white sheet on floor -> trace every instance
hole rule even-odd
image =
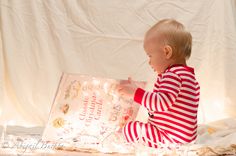
[[[176,150],[176,153],[181,154],[187,153],[190,155],[194,155],[198,152],[203,148],[209,147],[216,151],[220,149],[221,153],[223,149],[228,149],[231,145],[235,145],[236,148],[236,119],[236,118],[228,118],[226,119],[225,119],[213,122],[206,125],[199,125],[198,130],[198,137],[195,143],[192,143],[182,147],[182,148]],[[17,126],[10,126],[6,128],[6,135],[9,135],[22,136],[22,138],[26,137],[27,135],[33,137],[31,138],[39,139],[42,134],[44,127],[33,127],[29,128]],[[138,147],[135,151],[140,154],[140,153],[147,154],[154,153],[157,151],[142,146],[138,146]],[[57,154],[62,155],[67,153],[68,155],[68,152],[64,151],[53,151]],[[75,153],[74,151],[73,155],[78,155],[82,153]],[[230,152],[234,152],[235,152],[236,155],[236,150],[235,148],[234,151],[231,150]],[[54,155],[49,153],[48,154],[48,156]],[[1,125],[0,128],[0,134],[2,134],[1,131]],[[42,152],[47,153],[46,151],[39,151]],[[163,151],[167,153],[162,153],[164,154],[168,153],[166,152],[168,151]],[[230,151],[228,150],[224,150],[228,152]],[[103,155],[101,152],[99,155]],[[5,152],[7,151],[5,148]],[[221,154],[225,154],[226,153],[222,153]],[[0,150],[1,152],[1,147]],[[95,155],[97,154],[92,154]],[[133,155],[135,154],[130,154]]]
[[[120,79],[125,79],[130,76],[137,80],[143,80],[151,82],[147,89],[151,89],[156,77],[148,65],[148,59],[143,50],[142,43],[144,34],[154,23],[163,18],[174,18],[182,22],[193,35],[193,52],[188,64],[195,67],[197,77],[201,86],[201,101],[199,109],[199,124],[228,117],[236,116],[236,69],[236,4],[236,0],[191,0],[187,1],[177,0],[142,0],[136,1],[118,0],[70,0],[66,1],[62,0],[0,0],[0,110],[1,114],[0,123],[4,124],[31,125],[42,125],[46,123],[59,80],[62,72],[77,73]],[[139,118],[143,118],[144,114],[142,112]]]

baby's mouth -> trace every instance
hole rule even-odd
[[[156,71],[152,66],[153,71],[156,72]]]

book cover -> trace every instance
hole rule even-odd
[[[137,115],[140,106],[131,99],[120,96],[116,89],[117,84],[129,82],[125,80],[119,80],[97,77],[87,76],[89,75],[73,74],[63,73],[51,109],[47,125],[46,126],[42,138],[43,141],[61,142],[73,147],[84,148],[95,148],[108,136],[112,133],[120,130],[128,122],[135,119]],[[145,82],[135,82],[138,86],[143,87],[145,86]]]

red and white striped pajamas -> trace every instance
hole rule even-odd
[[[132,121],[125,125],[123,129],[123,133],[125,137],[128,142],[138,142],[142,141],[148,146],[157,148],[157,143],[165,143],[169,142],[174,143],[187,143],[191,142],[196,139],[197,135],[197,111],[199,102],[200,88],[198,83],[195,78],[194,69],[190,67],[181,65],[174,65],[166,69],[164,73],[158,75],[157,81],[154,85],[153,92],[149,92],[144,90],[140,88],[137,89],[134,96],[134,100],[138,103],[147,108],[149,115],[148,122],[144,123],[137,121]]]

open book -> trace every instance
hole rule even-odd
[[[116,85],[120,83],[127,83],[127,80],[119,80],[95,77],[77,74],[71,74],[63,73],[57,91],[50,113],[49,119],[44,131],[42,140],[47,141],[58,142],[63,143],[67,146],[71,146],[81,148],[96,148],[107,137],[112,133],[120,130],[128,122],[135,119],[139,109],[139,105],[135,103],[132,99],[128,99],[119,95],[116,89]],[[144,87],[146,82],[136,82],[138,86]]]

